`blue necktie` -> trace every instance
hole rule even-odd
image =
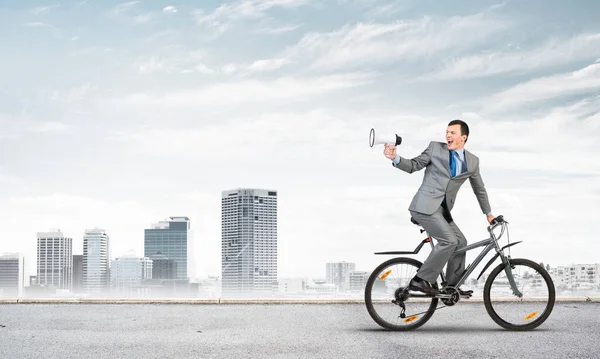
[[[457,176],[456,175],[456,167],[455,158],[456,152],[452,150],[450,150],[450,161],[451,177]]]
[[[457,160],[461,162],[461,174],[465,172],[466,172],[467,168],[466,167],[466,163],[460,159],[456,151],[452,150],[450,150],[450,163],[451,175],[452,177],[456,176],[457,168],[455,160],[456,161]]]
[[[461,167],[461,173],[467,172],[466,171],[466,163],[458,158],[458,154],[454,150],[450,150],[449,153],[449,157],[450,157],[449,161],[451,173],[451,177],[455,177],[457,169],[455,160],[457,160],[461,161],[462,166]],[[446,198],[445,196],[442,202],[442,205],[446,206]]]

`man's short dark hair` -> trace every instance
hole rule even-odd
[[[468,139],[469,133],[469,128],[467,124],[464,121],[456,119],[457,120],[452,120],[447,126],[460,125],[461,132],[461,136],[466,134],[467,138],[465,141],[465,144]]]

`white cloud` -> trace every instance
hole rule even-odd
[[[579,95],[598,90],[600,86],[600,61],[596,62],[579,70],[567,73],[557,74],[526,81],[496,94],[485,100],[487,111],[500,111],[531,103],[569,95]]]
[[[72,127],[66,124],[61,122],[48,121],[37,124],[33,125],[30,129],[32,132],[52,134],[64,134],[70,132],[72,129]]]
[[[54,9],[60,7],[60,4],[56,4],[54,5],[46,6],[42,6],[34,8],[33,12],[36,14],[47,12],[52,9]]]
[[[0,115],[0,138],[7,139],[24,140],[24,136],[28,136],[33,133],[46,134],[65,134],[70,133],[73,129],[73,127],[64,122],[52,120],[46,120],[45,118],[39,119],[37,117],[32,117],[17,115]]]
[[[216,70],[209,68],[207,65],[203,64],[198,64],[194,69],[200,73],[202,74],[211,75],[216,73]],[[184,71],[186,71],[185,69]]]
[[[167,30],[162,30],[152,34],[146,37],[144,41],[147,42],[153,42],[161,40],[169,41],[173,41],[177,38],[178,38],[181,33],[180,31],[173,29],[165,29]]]
[[[276,58],[272,59],[259,60],[255,61],[250,65],[248,66],[248,70],[253,71],[269,71],[281,68],[284,65],[290,63],[290,59],[280,58]]]
[[[199,25],[205,25],[219,29],[223,31],[233,22],[248,19],[256,19],[266,16],[267,11],[273,8],[292,8],[301,6],[307,4],[310,0],[243,0],[233,3],[222,4],[212,12],[207,14],[204,10],[199,10],[195,12],[196,20]]]
[[[141,12],[135,10],[136,5],[141,3],[141,1],[132,1],[128,2],[122,3],[112,8],[110,14],[115,17],[123,17],[128,19],[134,24],[144,24],[150,21],[154,17],[154,13],[150,12]]]
[[[121,3],[113,8],[112,13],[114,15],[119,15],[127,12],[133,7],[137,4],[141,3],[141,1],[131,1],[129,2]]]
[[[280,34],[290,32],[297,29],[301,27],[303,25],[297,24],[296,25],[282,26],[280,27],[262,28],[254,31],[254,33],[261,34]]]
[[[227,75],[231,75],[238,71],[239,67],[237,65],[233,64],[226,64],[221,68],[221,72]]]
[[[437,56],[441,52],[448,54],[457,53],[489,40],[490,36],[506,28],[506,24],[485,14],[477,14],[471,16],[447,18],[426,17],[415,20],[397,21],[389,23],[359,23],[355,25],[346,25],[335,31],[327,33],[308,33],[295,45],[285,50],[282,57],[294,59],[300,62],[309,62],[314,69],[335,69],[365,66],[374,67],[400,61],[412,61]]]
[[[98,88],[93,84],[87,83],[70,89],[66,91],[62,91],[56,90],[52,92],[50,99],[53,101],[61,102],[67,104],[71,104],[83,101],[89,98],[89,96],[95,92]]]
[[[176,13],[178,11],[174,6],[168,5],[170,6],[167,6],[163,8],[163,12],[174,13]]]
[[[359,23],[355,25],[347,25],[334,32],[326,33],[308,33],[296,44],[287,48],[280,54],[270,59],[257,60],[249,65],[232,64],[221,69],[222,73],[229,74],[240,71],[267,71],[281,68],[291,63],[308,64],[312,68],[329,70],[362,67],[374,67],[398,61],[413,61],[431,56],[442,51],[448,52],[464,50],[487,40],[489,36],[505,28],[506,24],[483,13],[470,16],[441,19],[426,17],[422,19],[387,23]],[[285,4],[290,6],[303,4],[303,2],[264,2],[258,6],[256,2],[246,2],[235,5],[223,5],[212,14],[203,18],[202,23],[215,20],[212,24],[217,27],[225,25],[218,20],[228,14],[234,18],[263,13],[256,9],[267,9],[272,6]],[[239,7],[245,10],[236,15],[232,15],[228,12]],[[268,31],[264,29],[258,32]]]
[[[512,47],[503,52],[491,52],[467,56],[449,60],[443,69],[424,77],[427,79],[455,79],[491,76],[505,74],[522,74],[533,70],[537,70],[578,61],[597,59],[600,55],[600,34],[581,34],[567,39],[552,39],[534,48],[516,48]]]
[[[377,5],[373,7],[367,11],[367,16],[369,17],[378,18],[398,16],[396,15],[405,8],[406,4],[405,0],[395,0],[388,3],[381,5]]]
[[[126,97],[125,102],[131,105],[144,107],[165,106],[171,107],[228,106],[239,104],[252,104],[276,101],[295,101],[309,97],[315,97],[340,90],[357,87],[370,83],[375,78],[373,73],[347,73],[343,74],[315,77],[296,77],[288,76],[269,81],[261,81],[254,79],[246,79],[212,84],[203,88],[170,92],[160,95],[145,93],[135,93]]]
[[[364,137],[366,144],[367,132],[356,132],[352,130],[360,125],[346,121],[347,117],[318,110],[299,113],[287,112],[267,113],[253,116],[247,115],[236,117],[216,124],[176,129],[168,128],[143,129],[117,134],[112,139],[123,143],[136,153],[158,156],[188,156],[199,160],[219,162],[233,157],[250,158],[261,153],[270,155],[266,157],[258,156],[268,161],[277,156],[277,148],[281,146],[303,146],[310,142],[312,147],[294,155],[286,152],[285,156],[289,159],[299,156],[306,156],[307,150],[316,155],[325,148],[329,148],[331,142],[343,143]],[[331,149],[322,155],[320,159],[341,156],[345,153],[339,149]],[[239,148],[252,148],[253,152],[242,152]],[[224,143],[235,144],[235,146],[224,146]],[[214,148],[220,148],[215,153]]]
[[[25,23],[24,26],[29,27],[54,27],[51,25],[46,23],[40,22],[27,22],[29,23]]]
[[[185,73],[197,71],[203,73],[210,73],[211,71],[207,65],[201,63],[205,56],[204,51],[196,50],[179,49],[177,48],[169,47],[164,50],[162,56],[161,54],[153,55],[149,57],[141,57],[133,64],[141,74],[151,74],[160,72],[171,73]]]
[[[198,73],[206,75],[235,75],[233,74],[245,75],[258,72],[264,72],[276,70],[290,63],[291,60],[284,58],[274,58],[257,60],[247,64],[235,64],[231,63],[225,64],[219,67],[213,67],[201,62],[205,55],[201,52],[197,52],[195,56],[193,51],[187,54],[171,56],[155,56],[136,62],[134,66],[138,67],[139,72],[143,74],[166,73]]]
[[[149,22],[152,19],[153,15],[152,13],[146,13],[138,15],[137,15],[132,18],[133,23],[137,24],[141,24]]]
[[[155,58],[150,58],[150,59],[144,62],[139,65],[139,72],[143,74],[153,73],[159,71],[164,71],[171,72],[170,67],[166,66],[163,62],[161,62]]]
[[[0,172],[0,183],[7,183],[12,182],[14,181],[14,177],[4,173]]]
[[[586,154],[594,151],[600,138],[600,126],[597,115],[600,104],[600,97],[594,96],[566,106],[552,108],[543,114],[530,113],[524,119],[522,113],[507,115],[490,113],[482,116],[475,114],[460,117],[470,125],[471,135],[466,147],[474,149],[474,153],[480,157],[488,170],[492,169],[498,172],[506,172],[506,176],[520,176],[541,178],[540,188],[549,184],[541,184],[549,180],[561,180],[572,177],[583,182],[591,178],[600,179],[600,161],[590,161]],[[590,191],[587,185],[577,190]]]

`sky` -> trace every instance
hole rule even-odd
[[[388,257],[373,255],[377,251],[412,250],[424,237],[410,221],[408,206],[422,180],[423,172],[408,174],[392,167],[381,146],[368,147],[369,130],[400,135],[404,139],[397,152],[408,159],[419,155],[431,141],[443,141],[448,121],[462,118],[472,130],[466,148],[480,158],[480,169],[495,216],[502,214],[509,223],[509,241],[524,241],[511,249],[511,257],[526,257],[552,266],[600,262],[597,222],[600,208],[600,163],[597,152],[600,135],[600,31],[599,2],[497,1],[261,0],[217,1],[91,1],[0,1],[0,252],[23,252],[29,276],[35,274],[36,233],[58,228],[74,240],[74,254],[81,254],[84,230],[100,226],[110,234],[113,258],[130,252],[143,256],[143,229],[170,216],[189,216],[194,235],[198,277],[220,275],[221,217],[221,191],[239,188],[258,188],[278,190],[278,273],[280,277],[325,277],[326,262],[355,262],[357,270],[370,271]],[[487,238],[487,222],[467,181],[461,188],[452,214],[470,243]]]

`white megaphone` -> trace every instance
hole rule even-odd
[[[377,135],[376,137],[374,128],[373,127],[370,131],[369,142],[370,147],[372,147],[377,144],[389,144],[395,146],[400,145],[402,141],[402,138],[396,134],[392,135],[391,134],[379,135]]]

